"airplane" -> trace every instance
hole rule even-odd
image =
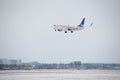
[[[75,26],[71,26],[59,25],[53,25],[54,30],[57,31],[62,32],[60,31],[65,31],[66,34],[68,30],[69,31],[72,33],[75,31],[81,30],[84,29],[85,18],[83,18],[83,19],[79,25]],[[92,26],[93,23],[92,22],[90,26]]]

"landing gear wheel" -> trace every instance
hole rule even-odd
[[[70,32],[73,33],[73,31]]]

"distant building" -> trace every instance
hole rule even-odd
[[[6,59],[0,59],[0,64],[9,65],[10,65],[10,60]]]
[[[10,60],[10,64],[13,65],[20,65],[21,64],[21,60]]]
[[[13,59],[15,60],[4,59],[0,59],[0,64],[5,65],[20,65],[21,64],[21,60],[17,60]]]

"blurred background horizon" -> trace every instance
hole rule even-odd
[[[82,63],[86,62],[91,63],[120,63],[120,8],[120,1],[118,0],[0,0],[0,58],[13,59],[20,59],[24,62],[39,61],[37,62],[44,63],[68,63],[72,61],[81,61]],[[65,34],[64,32],[55,32],[52,27],[55,24],[70,25],[75,26],[79,24],[84,17],[86,18],[85,25],[86,26],[88,27],[83,30],[74,32],[73,34],[69,33]],[[93,26],[89,27],[90,23],[93,22]]]

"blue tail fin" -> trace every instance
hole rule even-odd
[[[83,19],[79,25],[77,26],[82,27],[84,26],[85,18],[83,18]]]

